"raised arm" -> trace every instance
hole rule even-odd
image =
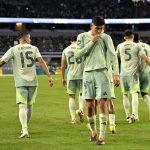
[[[88,53],[93,46],[94,46],[94,42],[92,40],[88,40],[90,41],[86,44],[84,44],[84,42],[83,38],[84,38],[82,34],[80,34],[77,39],[77,50],[75,56],[76,58],[80,58]]]

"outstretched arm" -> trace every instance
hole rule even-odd
[[[49,83],[51,87],[53,86],[54,82],[53,78],[51,76],[48,68],[46,63],[42,57],[38,57],[37,60],[39,63],[39,64],[44,71],[45,73],[48,77]]]

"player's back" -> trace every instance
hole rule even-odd
[[[121,76],[128,76],[133,75],[136,71],[137,73],[137,69],[139,62],[139,51],[140,49],[137,44],[133,42],[128,42],[126,41],[118,45],[117,50],[119,56],[121,60]]]
[[[11,48],[12,55],[13,61],[14,75],[16,82],[17,85],[21,86],[26,85],[25,82],[27,83],[30,82],[35,82],[36,85],[36,58],[41,57],[41,56],[37,47],[33,46],[29,44],[20,44]]]
[[[67,78],[70,80],[82,79],[83,69],[84,69],[83,58],[75,58],[76,46],[76,44],[72,44],[66,48],[63,52],[63,57],[65,57],[67,64],[68,73]]]

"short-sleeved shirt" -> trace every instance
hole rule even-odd
[[[76,46],[76,44],[72,44],[69,46],[63,51],[62,56],[62,60],[65,60],[67,64],[67,71],[68,69],[67,78],[69,80],[75,80],[82,79],[84,66],[83,59],[83,57],[79,58],[75,58]]]
[[[120,75],[123,76],[129,76],[134,75],[137,71],[139,64],[140,60],[140,56],[141,56],[145,53],[140,45],[137,44],[131,41],[132,42],[125,42],[127,41],[124,42],[119,44],[117,48],[117,53],[121,60],[121,71]]]
[[[12,60],[13,64],[13,72],[14,76],[15,84],[16,87],[25,86],[36,86],[38,85],[36,73],[36,59],[39,57],[41,57],[41,53],[40,55],[38,48],[29,44],[20,44],[11,48],[5,53],[1,59],[5,62],[7,63],[8,61]]]

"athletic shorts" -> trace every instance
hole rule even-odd
[[[80,80],[67,80],[67,92],[69,95],[76,94],[76,92],[78,89],[79,93],[82,93],[82,79],[78,79]]]
[[[94,99],[92,100],[96,99],[107,98],[107,99],[112,97],[111,86],[110,76],[107,69],[99,69],[101,70],[97,70],[86,72],[83,73],[83,98],[86,99]]]
[[[129,93],[133,94],[139,92],[140,90],[139,79],[135,79],[135,77],[133,76],[122,76],[120,77],[121,85],[121,89],[124,94],[128,94]]]
[[[21,87],[17,87],[16,90],[16,102],[17,104],[21,103],[31,105],[35,102],[35,100],[37,93],[37,86],[23,86]]]
[[[140,86],[140,90],[141,92],[148,93],[149,89],[150,81],[149,73],[140,73],[139,76]]]

